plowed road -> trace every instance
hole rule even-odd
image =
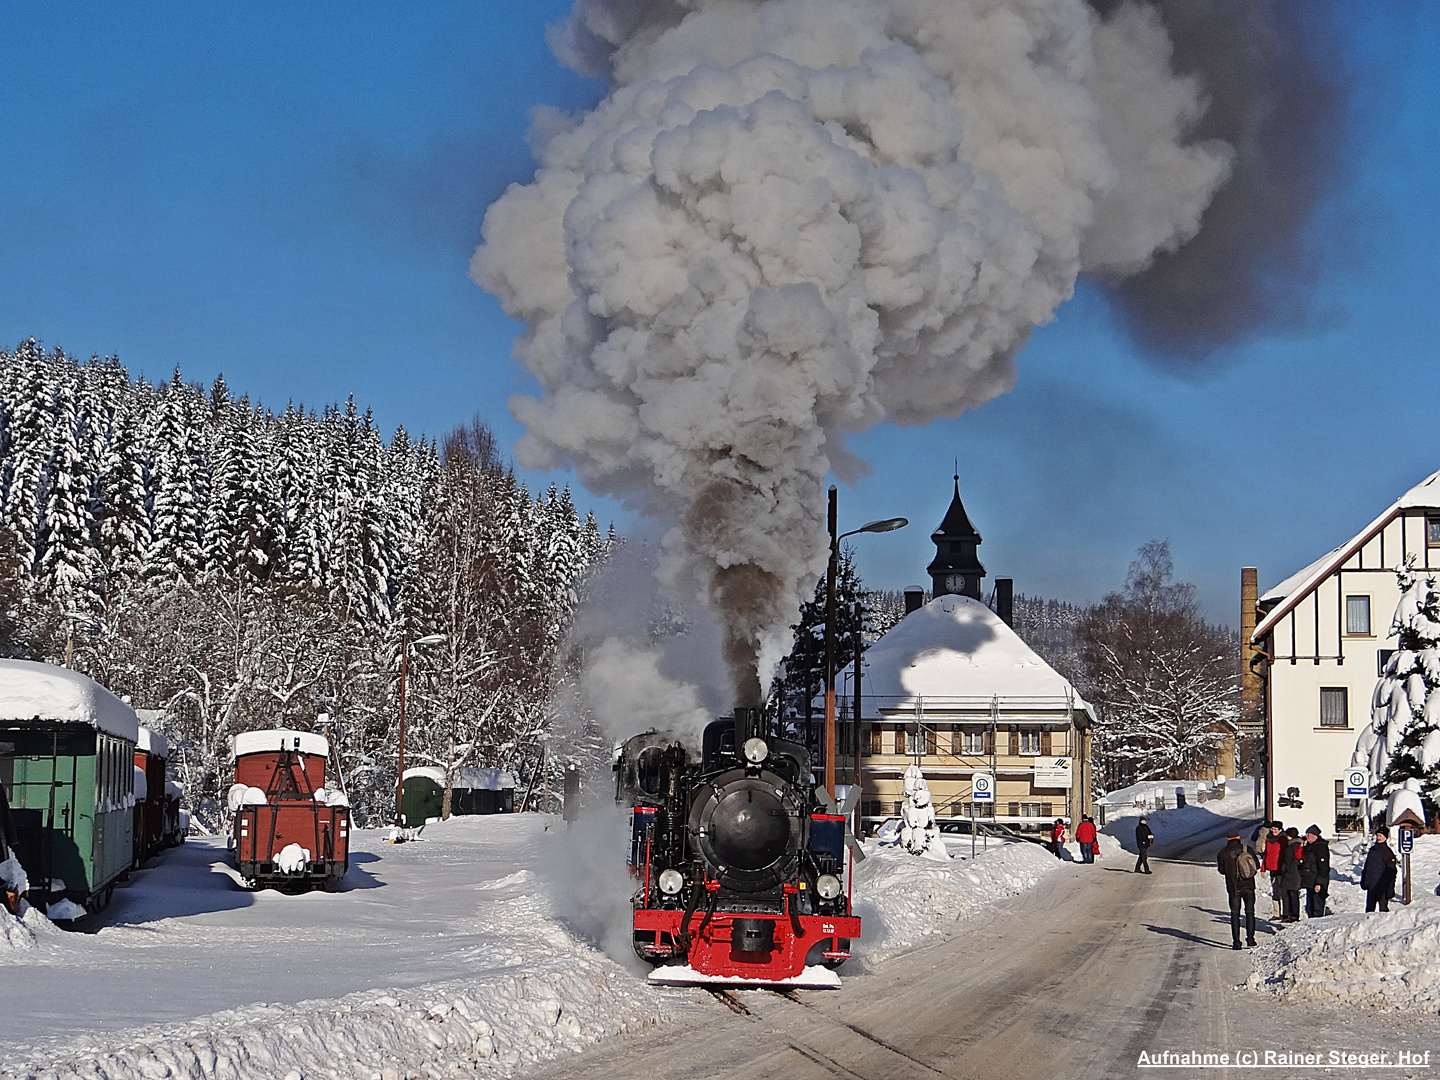
[[[721,1003],[646,1036],[608,1043],[535,1073],[546,1080],[688,1080],[692,1078],[913,1080],[1048,1080],[1052,1078],[1287,1076],[1407,1076],[1412,1070],[1188,1068],[1138,1069],[1140,1051],[1364,1051],[1431,1050],[1437,1065],[1412,1075],[1440,1077],[1440,1022],[1434,1016],[1385,1014],[1284,1004],[1235,988],[1250,972],[1249,954],[1231,950],[1224,885],[1212,862],[1226,831],[1222,828],[1155,851],[1152,876],[1131,875],[1128,862],[1068,865],[1029,892],[962,926],[955,938],[890,960],[869,974],[848,978],[839,992],[800,992],[790,997],[754,990],[734,994],[751,1012],[737,1015]]]

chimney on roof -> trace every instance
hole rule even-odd
[[[924,588],[912,585],[904,588],[905,614],[907,615],[924,606]]]
[[[1013,614],[1014,610],[1013,599],[1013,579],[1006,577],[996,577],[995,582],[995,592],[996,614],[1007,626],[1013,629],[1014,623]]]

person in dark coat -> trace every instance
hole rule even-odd
[[[1137,851],[1137,860],[1134,872],[1148,874],[1152,873],[1148,861],[1148,852],[1153,840],[1153,833],[1148,825],[1146,817],[1141,816],[1135,830]]]
[[[1302,885],[1300,860],[1302,844],[1297,830],[1292,827],[1284,832],[1283,849],[1279,862],[1279,881],[1282,898],[1282,909],[1281,922],[1287,923],[1299,922],[1300,900]]]
[[[1095,860],[1095,850],[1097,839],[1097,830],[1091,817],[1082,815],[1082,820],[1075,830],[1075,838],[1080,847],[1083,861],[1092,864]]]
[[[1397,871],[1397,858],[1388,845],[1388,831],[1384,826],[1375,829],[1375,842],[1368,854],[1362,872],[1360,884],[1366,892],[1367,901],[1366,912],[1372,912],[1378,907],[1381,912],[1389,912],[1389,900],[1393,894]]]
[[[1318,825],[1310,825],[1304,835],[1304,844],[1301,861],[1301,881],[1306,900],[1306,914],[1308,918],[1322,917],[1325,913],[1330,875],[1330,855],[1327,841],[1323,839]]]
[[[1238,950],[1242,948],[1240,931],[1242,906],[1245,914],[1246,944],[1250,947],[1256,947],[1255,892],[1260,863],[1257,855],[1242,842],[1238,832],[1232,832],[1225,846],[1217,854],[1217,869],[1224,876],[1227,887],[1233,943],[1231,948]]]

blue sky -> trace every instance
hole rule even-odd
[[[509,445],[520,432],[503,403],[528,384],[508,351],[516,327],[465,274],[486,204],[534,169],[523,138],[532,104],[585,108],[602,88],[558,67],[544,45],[544,26],[564,16],[569,0],[528,0],[520,4],[8,4],[0,9],[0,33],[11,65],[0,116],[0,343],[34,336],[79,355],[118,354],[134,374],[208,381],[222,371],[231,387],[278,408],[291,399],[315,406],[353,394],[385,427],[437,434],[479,412]],[[1440,6],[1391,4],[1343,7],[1345,62],[1356,88],[1353,147],[1342,182],[1311,226],[1317,250],[1316,319],[1304,334],[1247,340],[1188,377],[1177,376],[1139,354],[1111,318],[1103,295],[1087,285],[1022,352],[1015,392],[963,417],[921,429],[881,427],[851,441],[874,472],[841,492],[841,526],[901,513],[915,522],[907,531],[858,541],[861,572],[872,586],[896,588],[921,580],[958,457],[965,502],[986,540],[980,552],[991,574],[1013,575],[1021,592],[1087,602],[1120,585],[1136,546],[1155,536],[1171,539],[1179,576],[1196,582],[1211,618],[1236,623],[1240,565],[1257,564],[1266,587],[1347,537],[1440,463],[1435,365],[1440,133],[1432,117],[1440,89]],[[629,530],[641,526],[612,503],[580,494],[578,501]]]

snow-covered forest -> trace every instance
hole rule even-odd
[[[325,714],[360,824],[389,820],[395,788],[398,672],[403,641],[444,634],[444,642],[410,650],[408,763],[509,766],[528,778],[543,744],[561,643],[587,578],[615,541],[575,509],[567,489],[533,497],[500,459],[490,432],[477,420],[439,440],[413,439],[401,428],[387,442],[353,400],[317,412],[291,404],[278,413],[231,393],[221,377],[207,390],[180,378],[153,386],[110,359],[83,362],[28,341],[0,354],[0,653],[82,669],[142,709],[160,710],[197,818],[213,823],[229,737],[239,731],[284,723],[311,730]]]

